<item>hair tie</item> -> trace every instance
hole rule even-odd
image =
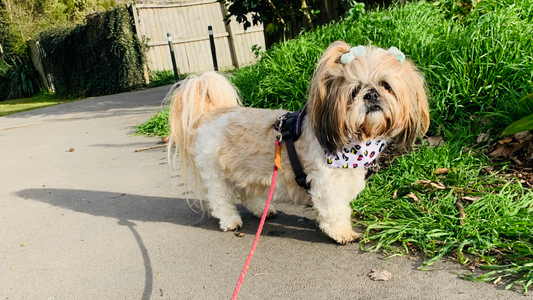
[[[360,45],[361,46],[354,47],[352,48],[346,53],[341,56],[340,60],[342,64],[349,64],[355,57],[360,56],[366,54],[366,49],[365,47]]]
[[[394,55],[398,58],[397,59],[399,62],[403,62],[405,60],[405,56],[403,52],[402,52],[397,48],[393,46],[391,46],[388,51],[388,52],[390,55]]]

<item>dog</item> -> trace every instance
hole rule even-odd
[[[403,53],[393,46],[389,50],[368,46],[352,47],[342,41],[336,41],[328,47],[320,59],[310,84],[306,112],[301,121],[301,134],[294,145],[301,166],[306,175],[305,182],[311,186],[308,190],[297,184],[286,147],[281,151],[281,168],[275,187],[274,200],[293,201],[298,204],[312,204],[317,214],[316,220],[320,229],[339,244],[346,244],[355,241],[359,235],[352,230],[350,202],[364,189],[367,167],[373,164],[388,140],[395,137],[396,144],[409,148],[417,137],[423,136],[429,128],[429,111],[424,79],[413,63],[406,59]],[[279,133],[274,126],[287,111],[242,107],[236,88],[223,76],[214,72],[208,72],[198,77],[192,76],[173,93],[169,121],[171,130],[170,155],[179,160],[183,177],[195,191],[195,197],[206,201],[211,215],[219,219],[220,228],[225,232],[240,229],[243,224],[235,205],[240,202],[258,218],[262,215],[273,174],[275,143],[279,138]],[[267,216],[275,216],[276,210],[270,205]]]

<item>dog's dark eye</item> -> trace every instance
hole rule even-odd
[[[390,86],[387,82],[382,81],[381,83],[380,81],[380,86],[381,86],[387,90],[388,92],[392,92],[392,88]]]
[[[359,86],[355,88],[352,92],[352,98],[354,99],[357,95],[361,89]]]

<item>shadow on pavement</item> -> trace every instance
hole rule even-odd
[[[164,197],[158,197],[87,190],[42,188],[44,189],[25,189],[15,193],[18,197],[31,199],[78,212],[99,216],[115,218],[121,222],[141,221],[146,222],[166,222],[184,226],[198,227],[207,230],[220,231],[217,219],[208,217],[199,212],[194,212],[185,199]],[[316,243],[335,244],[330,239],[317,229],[314,220],[304,219],[299,215],[293,215],[279,211],[276,217],[267,219],[263,235],[278,236],[284,238],[294,239]],[[239,207],[244,225],[240,232],[254,235],[260,220],[242,207]]]

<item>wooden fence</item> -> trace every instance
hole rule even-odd
[[[132,6],[136,29],[138,36],[148,38],[149,51],[147,55],[149,70],[173,70],[167,36],[167,32],[171,34],[177,65],[180,73],[199,73],[214,69],[207,26],[212,25],[219,70],[238,68],[255,62],[255,57],[251,50],[253,46],[257,45],[265,49],[265,41],[262,25],[250,27],[245,32],[242,25],[234,20],[226,25],[223,19],[227,13],[223,4],[212,0],[205,0],[201,2],[186,0],[179,3],[167,4],[137,4]]]

